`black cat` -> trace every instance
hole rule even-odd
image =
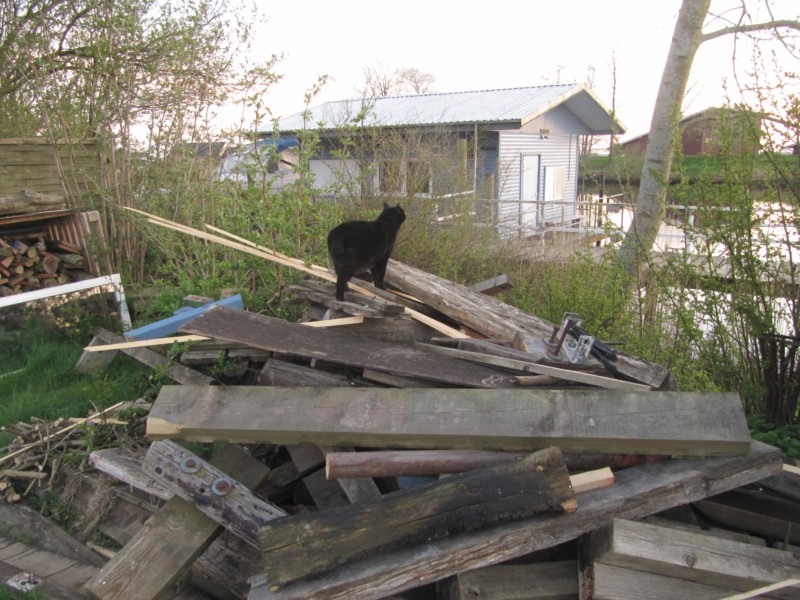
[[[368,270],[372,273],[374,285],[385,290],[384,279],[387,264],[394,246],[398,231],[405,219],[405,213],[399,204],[393,207],[384,202],[384,209],[375,221],[348,221],[337,226],[328,233],[327,243],[337,276],[336,299],[343,300],[348,280],[353,276]]]

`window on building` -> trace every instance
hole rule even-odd
[[[400,161],[381,161],[379,171],[379,188],[380,192],[391,193],[398,193],[402,191],[402,174]]]
[[[420,161],[408,161],[406,171],[406,192],[408,195],[425,194],[430,194],[431,188],[431,179],[430,168],[427,163]]]
[[[413,160],[409,161],[391,160],[393,161],[381,161],[379,171],[379,191],[387,193],[402,193],[410,195],[423,194],[430,194],[431,188],[431,178],[430,167],[426,162]]]
[[[562,200],[564,197],[565,181],[565,168],[561,166],[556,167],[550,166],[545,168],[545,193],[544,200]]]

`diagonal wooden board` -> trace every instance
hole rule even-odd
[[[164,386],[152,406],[147,422],[147,433],[151,438],[209,442],[219,440],[246,443],[294,444],[307,442],[361,447],[458,448],[509,450],[533,450],[557,444],[564,452],[687,455],[722,455],[747,453],[751,439],[740,400],[737,394],[704,394],[669,392],[636,393],[605,390],[576,391],[513,389],[494,390],[439,388],[384,389],[380,388],[283,388],[252,386],[182,386]]]
[[[428,305],[469,328],[490,338],[513,339],[517,333],[526,333],[538,338],[549,337],[554,325],[546,320],[526,313],[497,299],[471,290],[467,287],[439,277],[395,260],[390,260],[387,268],[386,279],[389,284],[413,295]],[[664,389],[670,380],[670,372],[661,366],[618,352],[618,359],[614,364],[619,371],[630,379],[657,389]]]
[[[519,371],[551,376],[560,379],[610,389],[645,392],[651,390],[649,386],[608,377],[546,365],[542,365],[529,361],[525,361],[476,352],[427,344],[415,343],[416,347],[427,349],[434,353],[483,364],[514,369]]]
[[[235,341],[256,348],[373,369],[394,374],[446,382],[467,387],[485,388],[514,387],[509,375],[486,366],[473,364],[453,358],[439,356],[407,346],[357,337],[341,332],[316,329],[250,312],[222,307],[215,307],[183,326],[180,331],[227,341]]]
[[[103,600],[128,600],[134,598],[161,598],[173,586],[222,531],[222,527],[202,513],[191,503],[174,495],[154,516],[147,520],[137,535],[86,584],[86,590],[95,598]],[[228,444],[209,461],[226,472],[236,473],[238,481],[249,487],[255,487],[266,479],[269,469],[238,448]]]

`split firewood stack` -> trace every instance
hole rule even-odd
[[[51,287],[93,277],[87,270],[87,262],[80,248],[64,240],[46,240],[41,237],[26,240],[7,238],[0,238],[0,297],[47,287]]]

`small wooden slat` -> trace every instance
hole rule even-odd
[[[349,317],[346,317],[316,321],[308,321],[301,324],[306,326],[317,328],[325,328],[343,326],[361,324],[365,320],[363,316],[353,316]]]
[[[561,368],[474,352],[426,344],[417,343],[416,346],[438,354],[471,361],[477,363],[535,373],[542,375],[548,375],[563,380],[592,385],[608,389],[635,391],[651,391],[650,387],[645,385]]]
[[[141,462],[135,458],[129,450],[119,447],[113,447],[93,451],[89,456],[89,464],[96,469],[132,487],[153,495],[164,500],[170,499],[173,494],[171,490],[143,472]]]
[[[739,529],[756,535],[800,545],[800,513],[797,509],[797,503],[772,493],[749,490],[733,490],[723,494],[705,498],[696,503],[695,507],[712,522],[724,526]]]
[[[557,444],[564,452],[595,453],[706,455],[741,454],[748,451],[751,439],[740,400],[737,394],[699,394],[670,392],[628,393],[607,390],[581,391],[508,389],[502,390],[408,388],[294,388],[289,396],[280,388],[257,386],[164,386],[152,407],[147,420],[147,433],[151,438],[209,442],[220,439],[242,443],[298,444],[307,442],[337,446],[415,448],[458,448],[485,450],[534,450]]]
[[[299,387],[304,386],[345,387],[352,387],[345,375],[339,375],[321,370],[276,359],[268,359],[263,366],[258,379],[259,385],[283,386]]]
[[[82,349],[86,352],[100,352],[111,351],[162,345],[169,345],[175,343],[183,343],[208,340],[209,338],[197,335],[184,335],[161,338],[156,338],[122,342],[102,345],[91,344]]]
[[[170,377],[177,382],[187,384],[211,385],[214,381],[211,377],[180,364],[173,364],[164,356],[144,347],[137,347],[133,348],[123,348],[121,351],[142,363],[152,367],[163,368]],[[100,327],[96,327],[93,332],[94,337],[108,344],[124,344],[126,339]]]
[[[494,524],[520,519],[546,511],[575,512],[577,504],[560,451],[556,448],[549,448],[517,460],[493,465],[385,496],[378,500],[324,512],[304,514],[266,524],[259,530],[266,574],[273,586],[280,586],[291,580],[327,570],[346,561],[382,550],[478,529]]]

